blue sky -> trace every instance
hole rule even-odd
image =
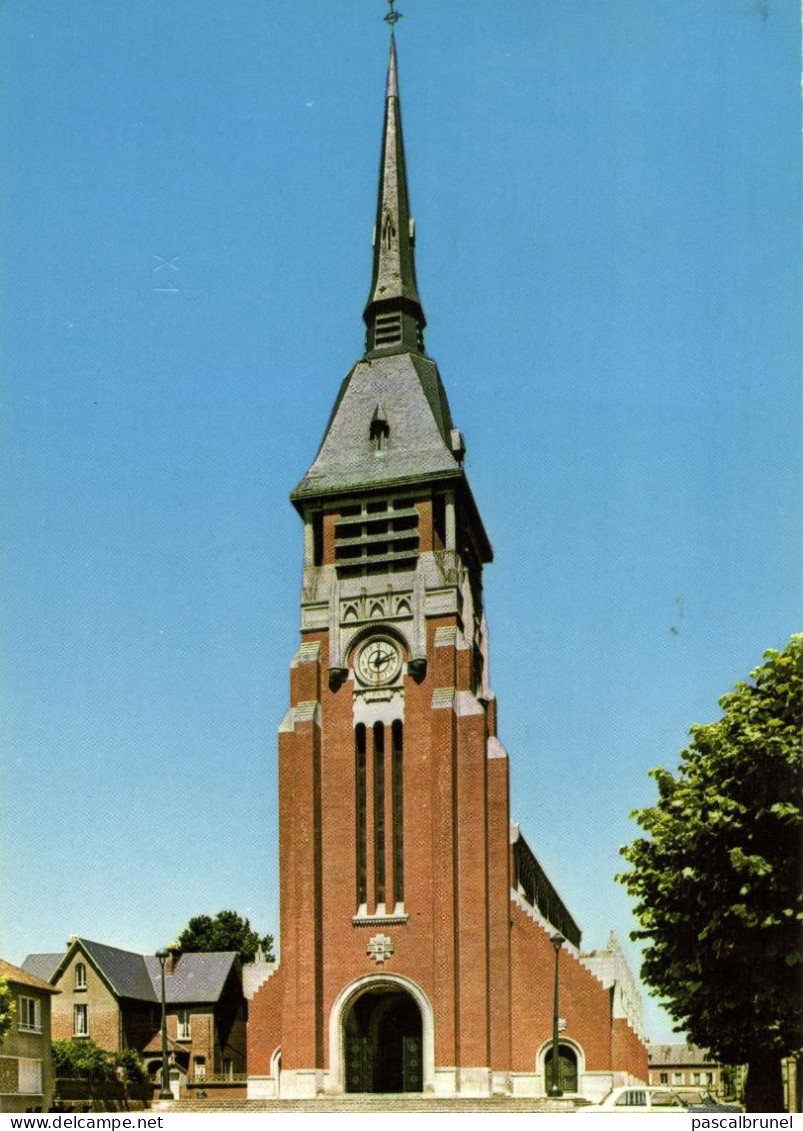
[[[297,644],[302,528],[286,496],[312,461],[340,381],[362,350],[387,48],[381,0],[70,0],[8,0],[0,14],[0,143],[7,182],[2,236],[2,483],[3,879],[0,954],[17,963],[31,950],[58,950],[71,933],[149,951],[172,939],[192,914],[234,907],[262,930],[277,930],[275,729],[287,706],[288,664]],[[512,757],[512,812],[594,947],[633,928],[626,894],[612,879],[635,826],[627,814],[654,797],[648,767],[676,764],[690,724],[717,718],[717,699],[800,626],[800,341],[799,12],[794,0],[564,0],[560,3],[405,0],[398,38],[405,133],[428,352],[438,361],[456,422],[468,441],[468,472],[497,556],[486,574],[492,683],[500,702],[500,733]],[[649,1035],[666,1038],[669,1023],[651,1006]]]

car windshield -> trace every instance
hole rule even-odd
[[[682,1109],[685,1105],[678,1097],[669,1091],[657,1091],[651,1094],[651,1108],[675,1108]]]

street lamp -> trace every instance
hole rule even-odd
[[[559,956],[560,950],[565,940],[561,934],[555,933],[550,939],[555,952],[555,967],[553,1017],[552,1062],[551,1084],[549,1090],[549,1095],[553,1097],[559,1097],[563,1095],[563,1091],[560,1085],[559,1033]]]
[[[162,1054],[161,1077],[161,1090],[159,1094],[159,1100],[173,1100],[173,1095],[169,1088],[167,1032],[166,1015],[165,972],[165,963],[169,955],[169,950],[163,949],[156,952],[156,956],[160,962],[161,972],[161,1034]]]

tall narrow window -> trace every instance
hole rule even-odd
[[[18,1027],[20,1031],[34,1032],[38,1033],[42,1032],[41,1011],[41,1000],[28,997],[20,997],[18,1003]]]
[[[313,564],[320,567],[323,563],[324,544],[323,513],[319,511],[313,514],[312,521],[313,545]]]
[[[375,897],[377,905],[384,904],[386,899],[385,852],[385,758],[384,725],[378,721],[373,727],[374,745],[374,871]]]
[[[77,990],[85,990],[87,985],[86,976],[86,965],[80,961],[75,967],[75,975],[74,988]]]
[[[404,902],[404,879],[403,856],[404,839],[403,830],[403,724],[399,719],[392,723],[392,802],[393,824],[393,881],[394,899],[397,904]]]
[[[88,1025],[88,1009],[86,1005],[83,1004],[74,1006],[74,1035],[79,1036],[87,1036],[89,1032]]]
[[[191,1040],[191,1014],[187,1011],[177,1011],[177,1040]]]
[[[355,729],[355,775],[356,843],[356,886],[358,907],[367,904],[367,864],[366,829],[366,726],[360,722]]]

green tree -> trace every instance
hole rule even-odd
[[[148,1079],[148,1074],[141,1056],[137,1050],[129,1048],[114,1054],[114,1064],[118,1069],[122,1069],[125,1080],[131,1083],[139,1083]]]
[[[207,915],[194,916],[178,937],[177,944],[182,952],[238,951],[242,962],[251,962],[259,948],[269,961],[273,960],[273,936],[268,934],[261,936],[252,929],[248,918],[244,919],[233,911],[225,910],[217,913],[213,918]]]
[[[767,651],[762,665],[719,702],[724,714],[718,722],[691,727],[691,744],[683,751],[677,775],[660,768],[651,771],[660,795],[655,805],[632,814],[646,834],[621,850],[632,870],[619,877],[636,901],[635,911],[640,927],[632,937],[647,941],[642,973],[653,994],[663,997],[676,1025],[723,1063],[748,1063],[746,1110],[770,1112],[782,1111],[781,1058],[796,1053],[803,1043],[801,1008],[801,825],[803,636],[794,636],[783,652]]]
[[[90,1038],[73,1038],[52,1041],[52,1052],[54,1068],[57,1077],[86,1080],[96,1082],[115,1079],[115,1058]]]
[[[15,1016],[16,1009],[14,997],[5,977],[0,977],[0,1042],[12,1024]]]

